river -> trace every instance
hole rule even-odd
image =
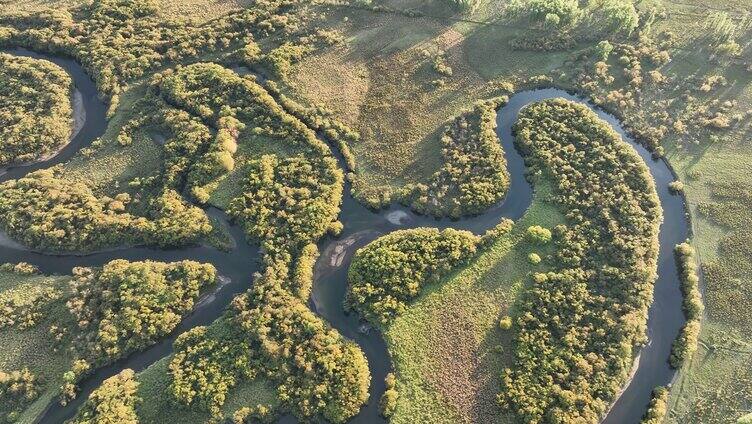
[[[369,402],[350,423],[385,423],[378,413],[378,402],[385,389],[384,377],[393,368],[384,339],[377,330],[370,331],[354,314],[344,314],[343,301],[347,285],[347,270],[355,251],[380,236],[396,229],[426,227],[465,229],[480,234],[493,227],[504,217],[518,221],[532,202],[533,189],[524,177],[524,161],[515,148],[511,129],[521,109],[530,103],[560,97],[586,104],[605,120],[633,146],[649,167],[654,179],[664,213],[664,222],[660,230],[660,250],[654,300],[649,313],[648,328],[650,342],[641,350],[637,368],[632,378],[603,421],[607,423],[638,423],[647,406],[653,387],[669,384],[675,373],[668,365],[671,344],[684,322],[678,274],[673,255],[673,247],[688,237],[688,226],[682,197],[671,195],[667,186],[675,177],[667,164],[660,160],[653,160],[646,149],[632,140],[617,119],[578,97],[557,89],[541,89],[516,93],[497,113],[497,131],[503,146],[511,179],[509,193],[505,199],[482,215],[455,220],[441,219],[418,215],[399,205],[375,212],[354,201],[347,186],[339,218],[345,228],[339,237],[325,237],[319,244],[321,255],[314,266],[315,282],[309,306],[344,336],[355,341],[366,355],[372,376]],[[228,227],[236,247],[228,253],[206,246],[167,250],[139,247],[116,249],[85,255],[58,255],[35,252],[10,244],[0,246],[0,263],[21,261],[34,264],[45,274],[69,274],[75,266],[100,266],[113,259],[170,261],[189,260],[212,263],[221,275],[231,280],[202,301],[170,336],[154,346],[99,369],[83,381],[78,398],[64,407],[53,401],[38,422],[61,423],[73,416],[88,394],[106,379],[125,368],[141,371],[172,352],[172,343],[177,335],[196,326],[209,324],[220,316],[234,296],[248,289],[259,266],[258,248],[245,242],[242,229],[230,223],[223,211],[208,207],[207,213]],[[8,53],[49,60],[66,69],[82,96],[86,119],[79,133],[56,156],[34,164],[11,168],[0,178],[0,182],[21,177],[29,172],[67,161],[79,150],[103,134],[107,125],[105,114],[107,107],[98,97],[95,84],[74,60],[15,49]],[[281,418],[279,422],[295,422],[290,415]]]

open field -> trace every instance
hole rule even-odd
[[[428,286],[416,301],[385,330],[385,337],[394,362],[399,397],[392,421],[397,423],[512,422],[512,417],[502,414],[495,401],[499,388],[498,376],[511,359],[512,350],[510,332],[499,329],[499,320],[513,309],[515,299],[525,284],[528,273],[547,270],[546,261],[534,266],[528,260],[528,254],[535,252],[544,258],[551,248],[530,245],[524,238],[526,228],[531,224],[552,227],[563,221],[555,207],[546,201],[549,189],[542,184],[538,187],[532,206],[510,233],[498,240],[463,269],[455,272],[440,283]]]

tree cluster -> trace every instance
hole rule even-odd
[[[645,15],[645,21],[653,18],[654,10],[641,11],[635,6],[640,4],[631,0],[607,0],[595,2],[581,2],[577,0],[513,0],[507,8],[507,16],[516,22],[530,25],[530,29],[511,41],[512,48],[528,50],[546,51],[572,48],[579,42],[603,39],[608,37],[629,36],[637,29],[640,23],[641,15]]]
[[[235,165],[234,155],[237,150],[237,139],[241,131],[248,129],[258,136],[263,136],[279,141],[318,159],[332,155],[329,147],[317,138],[311,129],[280,106],[266,90],[251,79],[243,77],[217,64],[199,63],[160,74],[154,78],[152,88],[159,97],[153,101],[157,111],[151,121],[169,135],[164,145],[165,157],[164,184],[170,186],[185,187],[198,202],[203,203],[207,201],[211,193],[213,183],[234,169]],[[324,163],[318,166],[329,166]]]
[[[45,308],[51,303],[61,298],[64,294],[59,287],[38,284],[36,281],[29,283],[23,283],[11,289],[0,292],[0,329],[10,327],[14,327],[20,330],[24,330],[32,327],[39,323],[45,316]]]
[[[136,411],[137,406],[142,400],[136,395],[139,384],[132,369],[126,369],[118,374],[106,380],[95,390],[91,394],[87,400],[81,407],[77,414],[69,423],[73,424],[138,424],[139,420]]]
[[[429,228],[420,228],[392,232],[374,241],[356,252],[348,273],[348,289],[346,297],[346,306],[359,312],[363,318],[375,324],[383,326],[405,310],[408,303],[418,296],[425,285],[437,282],[452,269],[465,262],[475,254],[479,238],[470,232],[448,229],[441,231]]]
[[[333,158],[316,159],[310,160],[302,156],[280,159],[274,155],[264,155],[260,159],[250,162],[242,196],[232,200],[229,214],[242,222],[249,239],[260,241],[267,264],[279,259],[286,263],[299,254],[306,245],[316,241],[328,232],[338,233],[342,226],[337,220],[343,192],[343,175]]]
[[[68,141],[72,130],[72,117],[71,98],[74,88],[69,75],[62,69],[50,62],[0,53],[0,167],[34,160],[49,154]]]
[[[697,347],[701,321],[704,308],[699,287],[699,278],[694,250],[689,243],[685,242],[675,246],[675,255],[680,274],[681,290],[684,297],[683,304],[683,310],[687,321],[680,332],[673,344],[670,359],[671,367],[680,368],[690,360]]]
[[[434,174],[429,184],[421,184],[407,188],[409,195],[402,201],[420,213],[441,216],[451,216],[457,218],[463,215],[479,214],[501,200],[506,194],[510,184],[509,174],[506,168],[507,164],[496,130],[496,109],[506,102],[505,98],[477,103],[473,110],[458,117],[447,127],[441,139],[443,162],[441,169]]]
[[[0,418],[1,422],[15,422],[18,414],[22,412],[25,407],[36,399],[40,394],[38,378],[26,368],[19,371],[13,371],[7,372],[0,369],[0,410],[5,411],[11,411],[5,416]]]
[[[6,26],[10,29],[4,39],[5,44],[18,45],[57,54],[62,53],[76,58],[95,79],[100,93],[111,97],[113,104],[117,104],[119,95],[126,84],[145,75],[169,62],[195,58],[206,53],[229,49],[233,46],[253,40],[254,36],[263,37],[286,30],[293,31],[299,24],[299,19],[293,14],[295,1],[279,0],[257,3],[252,6],[204,23],[197,23],[181,18],[168,17],[159,13],[156,0],[94,0],[75,9],[37,12],[0,18],[0,27]]]
[[[167,190],[147,202],[145,216],[138,216],[127,211],[133,199],[128,193],[117,194],[114,198],[95,195],[92,189],[84,183],[67,181],[51,170],[40,170],[32,173],[18,180],[11,180],[0,185],[0,228],[13,238],[32,248],[54,251],[92,251],[110,246],[147,244],[167,247],[194,244],[211,231],[211,225],[203,211],[184,202],[179,194],[172,190]]]
[[[554,99],[533,104],[522,110],[515,126],[516,144],[533,174],[552,180],[554,189],[553,199],[565,215],[567,224],[554,228],[553,239],[557,248],[551,259],[553,268],[550,272],[534,274],[530,287],[520,299],[514,325],[514,364],[503,372],[499,401],[527,422],[597,422],[626,379],[633,361],[634,349],[645,342],[647,311],[652,299],[653,284],[656,277],[658,249],[658,229],[662,219],[662,213],[652,177],[641,158],[613,129],[586,106],[561,99]]]
[[[94,368],[110,363],[133,352],[145,349],[170,333],[178,325],[185,314],[191,311],[200,294],[216,282],[216,269],[211,265],[188,261],[170,263],[150,262],[130,262],[123,260],[114,260],[99,268],[75,268],[71,287],[71,293],[65,305],[79,326],[72,339],[72,350],[77,358],[72,365],[72,372],[65,380],[64,397],[75,396],[75,383]]]
[[[129,262],[125,260],[113,260],[100,269],[84,268],[74,268],[74,278],[71,284],[72,294],[67,303],[68,309],[77,320],[81,335],[79,344],[88,352],[87,356],[109,360],[121,357],[132,351],[141,350],[172,331],[179,323],[183,315],[191,310],[200,293],[216,283],[216,270],[212,265],[189,261],[169,263],[151,262]]]
[[[246,294],[236,298],[228,315],[208,329],[201,329],[180,337],[180,342],[176,344],[176,355],[170,366],[173,392],[181,402],[192,404],[216,413],[224,401],[228,390],[242,378],[251,378],[261,372],[278,383],[278,397],[301,419],[324,418],[332,422],[344,422],[355,415],[368,398],[370,375],[366,359],[356,344],[346,340],[311,311],[306,304],[310,291],[294,296],[287,288],[306,286],[302,283],[292,281],[300,272],[290,272],[282,262],[268,267],[263,275],[257,277],[251,290]]]

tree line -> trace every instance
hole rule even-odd
[[[637,29],[641,22],[648,26],[656,16],[655,5],[649,3],[643,4],[629,0],[609,0],[594,2],[581,2],[577,0],[514,0],[506,7],[506,15],[512,22],[531,27],[521,31],[521,35],[511,41],[511,47],[518,49],[544,51],[569,49],[584,41],[601,40],[608,38],[629,37]]]
[[[670,359],[671,366],[678,369],[690,361],[697,348],[701,321],[704,308],[699,287],[699,278],[694,250],[689,243],[685,242],[677,245],[674,250],[680,277],[682,293],[684,297],[683,304],[684,315],[687,320],[673,344]]]

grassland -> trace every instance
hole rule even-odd
[[[155,1],[159,6],[162,14],[165,16],[186,16],[194,19],[198,21],[205,21],[222,15],[222,14],[248,6],[252,2],[248,0],[184,0],[180,1],[162,0]],[[57,9],[63,9],[78,6],[86,3],[86,1],[80,0],[2,0],[0,3],[5,11],[11,13],[18,12],[39,11],[46,10],[50,8]]]
[[[438,19],[356,10],[337,10],[333,16],[349,17],[337,27],[346,34],[347,45],[306,59],[296,66],[288,81],[289,89],[303,99],[320,102],[335,110],[340,118],[361,132],[362,142],[354,146],[366,192],[392,189],[426,177],[439,166],[436,131],[442,122],[475,99],[490,95],[501,81],[515,82],[539,74],[549,74],[560,87],[579,90],[571,81],[578,54],[585,52],[588,46],[578,46],[572,51],[538,52],[510,50],[509,41],[520,31],[497,20],[499,3],[486,3],[462,20],[446,18],[447,13],[425,2],[391,1],[385,4],[400,10],[414,9],[445,17]],[[749,218],[732,221],[699,213],[699,204],[713,204],[717,215],[738,213],[750,206],[748,187],[752,184],[749,169],[752,157],[748,116],[752,106],[752,74],[748,69],[751,35],[748,28],[740,27],[735,37],[744,50],[736,61],[715,57],[707,17],[712,13],[727,11],[737,23],[750,11],[748,3],[730,0],[709,4],[693,0],[681,2],[663,1],[664,18],[656,19],[650,34],[658,39],[670,33],[671,42],[665,45],[672,59],[656,69],[671,83],[643,88],[638,106],[615,111],[632,122],[645,121],[668,111],[669,119],[692,121],[714,112],[727,101],[731,103],[726,115],[742,115],[742,121],[728,129],[701,128],[688,134],[667,130],[660,140],[686,188],[695,234],[692,240],[705,267],[725,263],[725,268],[738,268],[722,286],[705,283],[707,311],[698,356],[681,374],[672,391],[670,420],[677,422],[726,422],[749,412],[749,378],[734,371],[749,368],[752,357],[748,307],[738,307],[752,300],[752,282],[748,268],[751,256],[718,249],[724,242],[742,248],[749,239]],[[442,50],[454,72],[440,88],[430,84],[437,76],[431,67],[432,56]],[[721,74],[728,84],[708,92],[699,89],[705,79]],[[427,393],[429,384],[415,384],[416,395],[406,395],[411,400],[443,399]],[[714,188],[729,183],[741,194],[733,196],[714,194]],[[408,400],[400,399],[397,416],[418,417],[418,411],[406,414]],[[422,309],[423,300],[400,321],[406,321],[420,310],[425,318],[430,308]],[[413,376],[425,375],[427,359],[413,365]],[[455,417],[447,412],[459,404],[445,398],[438,410]],[[612,72],[616,80],[609,90],[625,86],[627,82],[618,72]],[[437,340],[442,333],[433,326],[431,332]],[[608,65],[619,66],[615,57]],[[481,25],[468,20],[488,21]]]
[[[512,417],[502,413],[495,401],[499,388],[499,375],[511,359],[511,332],[499,329],[499,319],[514,309],[514,300],[523,288],[528,273],[547,269],[546,260],[534,266],[528,260],[528,254],[535,252],[545,258],[550,247],[533,246],[523,239],[527,226],[535,224],[552,227],[564,221],[554,206],[547,201],[549,189],[545,184],[538,184],[534,200],[530,208],[510,233],[502,237],[464,268],[451,275],[438,284],[428,286],[416,301],[385,330],[385,337],[394,362],[399,397],[392,422],[401,423],[512,422]]]

